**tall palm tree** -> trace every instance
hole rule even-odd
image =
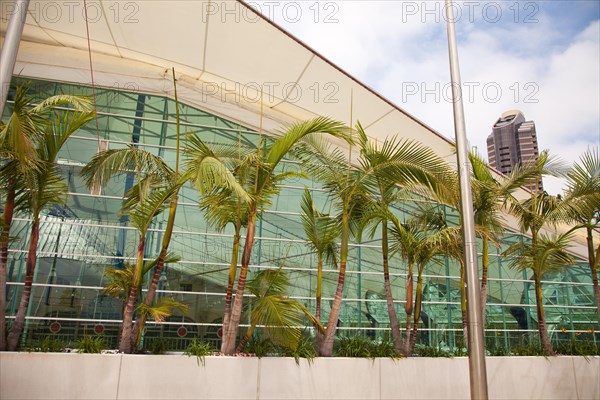
[[[531,270],[533,275],[536,299],[537,321],[542,349],[546,355],[555,355],[554,351],[548,335],[544,310],[544,304],[542,286],[542,279],[547,273],[560,271],[575,261],[567,252],[571,238],[571,232],[552,236],[544,234],[536,234],[530,245],[523,242],[518,242],[512,245],[504,252],[504,256],[513,257],[510,265],[519,270]]]
[[[305,189],[301,204],[301,208],[302,212],[301,217],[305,233],[310,246],[317,256],[317,282],[316,291],[315,318],[320,322],[321,312],[322,282],[323,266],[324,262],[337,265],[336,257],[337,247],[336,241],[338,237],[337,221],[328,214],[322,213],[317,210],[309,190]],[[318,348],[322,340],[322,334],[317,331],[316,338]]]
[[[571,218],[576,224],[575,229],[585,229],[588,254],[588,263],[593,284],[593,289],[597,307],[598,321],[600,324],[600,289],[598,279],[598,269],[600,261],[600,244],[596,245],[594,242],[594,231],[600,230],[600,148],[596,147],[595,149],[588,149],[580,158],[579,162],[572,166],[567,175],[567,183],[568,189],[564,201],[571,206],[571,210],[570,214]]]
[[[224,333],[221,351],[226,354],[232,354],[235,350],[235,342],[242,314],[243,298],[254,241],[256,220],[260,209],[270,206],[270,198],[279,191],[280,184],[289,174],[276,172],[279,163],[288,152],[301,141],[313,136],[328,135],[339,138],[347,139],[346,129],[341,123],[322,117],[291,125],[286,131],[280,132],[281,136],[270,145],[266,145],[264,151],[261,139],[258,144],[255,157],[249,159],[253,168],[249,175],[245,189],[245,205],[248,217],[245,241],[242,254],[240,271],[234,300],[229,321],[223,321],[227,329]],[[214,187],[216,180],[220,178],[215,173],[215,168],[223,168],[223,163],[216,162],[197,169],[193,176],[197,177],[196,182],[201,189]],[[206,145],[205,152],[210,152]],[[191,158],[190,163],[196,162]],[[227,189],[234,189],[233,185]],[[244,193],[237,193],[242,197]]]
[[[15,351],[20,339],[31,295],[33,280],[37,262],[37,249],[39,238],[41,212],[53,204],[61,203],[68,189],[60,174],[56,161],[59,151],[70,136],[88,122],[95,117],[95,111],[87,112],[63,112],[55,114],[45,129],[37,144],[36,154],[35,158],[38,162],[38,166],[22,175],[25,185],[17,192],[15,204],[16,210],[31,213],[32,221],[26,267],[25,284],[15,319],[11,327],[7,341],[8,350]]]
[[[163,188],[150,190],[144,194],[145,189],[141,189],[139,184],[131,188],[140,193],[140,200],[128,205],[124,208],[124,212],[128,215],[131,223],[138,231],[138,242],[136,254],[136,262],[134,266],[133,279],[130,292],[125,307],[123,318],[119,348],[120,352],[130,353],[135,349],[131,348],[135,341],[133,337],[133,317],[138,299],[141,295],[141,288],[144,269],[144,256],[146,240],[146,236],[154,217],[163,212],[174,196],[176,196],[182,184],[167,185]]]
[[[552,346],[549,340],[544,314],[541,279],[550,270],[555,270],[562,265],[563,268],[574,261],[564,253],[570,233],[552,237],[539,233],[544,226],[553,226],[560,222],[568,221],[569,213],[571,209],[569,203],[563,201],[558,197],[539,191],[536,186],[529,198],[519,201],[515,199],[511,199],[510,211],[518,220],[520,230],[532,237],[529,246],[518,242],[505,251],[505,255],[514,255],[518,257],[513,263],[516,268],[532,270],[536,293],[536,305],[538,320],[538,326],[542,348],[546,354],[553,354]],[[551,157],[547,151],[543,151],[537,160],[530,162],[530,167],[538,170],[536,181],[544,175],[552,174],[557,175],[562,171],[562,164]]]
[[[103,290],[105,294],[113,298],[118,299],[123,302],[123,307],[121,311],[123,314],[134,280],[134,265],[126,264],[124,268],[120,269],[113,268],[106,270],[105,274],[108,279],[108,282]],[[149,304],[145,300],[137,306],[138,316],[143,316],[138,332],[142,331],[147,318],[150,317],[159,323],[163,322],[166,317],[171,315],[175,308],[183,312],[187,311],[187,305],[170,298],[162,298],[157,301]],[[132,349],[135,350],[139,345],[139,339],[132,335]],[[167,262],[177,262],[179,258],[172,258],[166,257]],[[149,270],[148,266],[155,266],[158,260],[156,260],[145,267]]]
[[[416,220],[412,220],[406,223],[401,223],[394,217],[391,230],[393,251],[398,253],[408,266],[407,278],[406,301],[405,309],[407,318],[406,327],[406,338],[401,351],[407,356],[412,355],[416,341],[421,312],[423,289],[423,276],[424,268],[429,262],[438,252],[439,247],[435,245],[435,241],[431,239],[432,232],[428,230],[428,227],[423,225]],[[413,303],[413,273],[415,266],[417,269],[417,282],[416,291]]]
[[[144,255],[146,234],[154,217],[163,211],[169,203],[170,209],[168,225],[172,231],[177,192],[185,182],[185,177],[177,177],[174,171],[159,157],[147,151],[132,145],[126,148],[118,149],[110,149],[96,154],[82,170],[81,174],[85,179],[88,188],[104,186],[116,175],[128,173],[136,173],[138,182],[126,193],[127,199],[122,208],[122,212],[129,216],[132,225],[138,229],[139,237],[130,292],[124,309],[123,320],[119,350],[129,354],[132,350],[132,325],[136,302],[141,293],[140,289],[143,275],[148,270],[144,268]],[[163,266],[169,243],[164,241],[158,261]],[[170,233],[164,235],[170,240]]]
[[[273,342],[295,350],[301,337],[301,327],[304,317],[307,317],[319,332],[323,332],[323,327],[315,316],[303,305],[287,296],[289,281],[288,277],[281,268],[259,271],[248,283],[249,292],[254,296],[250,303],[252,310],[250,314],[251,325],[237,347],[236,351],[241,353],[258,325],[263,325],[266,334]]]
[[[468,343],[466,286],[465,285],[466,278],[465,274],[464,257],[464,249],[462,227],[450,225],[445,213],[438,209],[439,206],[423,208],[417,216],[417,220],[422,229],[426,232],[428,236],[425,242],[428,261],[433,256],[444,256],[453,259],[459,263],[460,281],[459,281],[461,301],[461,314],[464,344]],[[499,244],[496,239],[496,232],[490,230],[487,226],[475,224],[475,231],[476,235],[491,244],[498,247]],[[433,254],[427,254],[430,250]],[[417,321],[415,314],[415,321]]]
[[[142,277],[153,268],[154,268],[148,289],[141,304],[144,310],[148,310],[150,312],[140,312],[137,317],[135,325],[137,328],[137,334],[133,334],[131,338],[132,342],[132,350],[135,351],[139,346],[143,333],[147,316],[152,314],[157,321],[163,319],[155,310],[158,308],[153,308],[155,296],[160,278],[165,266],[168,262],[168,258],[175,259],[174,257],[170,257],[169,251],[175,220],[178,201],[178,194],[181,187],[185,184],[186,178],[179,176],[176,169],[172,182],[168,182],[163,191],[165,203],[169,203],[167,222],[164,233],[162,238],[161,249],[158,256],[154,262],[144,266],[140,273]],[[169,309],[173,307],[166,306],[170,300],[163,298],[161,300],[163,307],[159,306],[159,308]],[[143,295],[139,291],[138,295]]]
[[[56,106],[69,106],[77,112],[90,112],[93,108],[90,99],[78,96],[66,95],[52,96],[35,105],[35,98],[28,96],[28,85],[19,85],[16,89],[14,105],[6,123],[0,121],[0,185],[5,193],[4,212],[1,219],[0,252],[0,351],[6,350],[6,321],[5,316],[6,302],[6,266],[8,258],[9,237],[15,206],[16,193],[25,181],[23,177],[30,171],[40,166],[36,150],[44,131],[50,122],[52,114]]]
[[[180,176],[179,168],[180,160],[180,115],[175,72],[175,68],[172,68],[176,117],[176,152],[175,167],[171,180],[165,182],[167,186],[172,185],[176,186],[176,190],[170,200],[167,222],[162,239],[161,249],[156,261],[148,290],[143,300],[141,312],[138,315],[135,326],[137,326],[137,335],[132,335],[132,350],[138,350],[143,333],[146,320],[148,315],[152,315],[155,321],[162,321],[167,314],[174,308],[184,309],[185,307],[171,299],[164,298],[160,299],[161,304],[154,305],[154,299],[161,275],[167,262],[169,248],[174,227],[179,197],[178,194],[180,189],[188,179],[186,175]],[[150,269],[151,264],[144,268],[142,272],[142,277]]]
[[[416,194],[429,197],[444,198],[450,194],[448,188],[453,186],[446,183],[451,177],[450,170],[444,161],[433,154],[430,149],[424,149],[419,161],[424,163],[422,176],[418,177],[417,181],[403,179],[389,174],[390,170],[398,167],[397,162],[402,162],[407,150],[407,143],[400,142],[394,137],[388,137],[380,144],[369,140],[362,126],[358,122],[357,126],[360,148],[360,158],[363,168],[376,170],[373,184],[367,187],[372,204],[365,216],[369,220],[363,223],[372,223],[371,237],[374,237],[377,227],[381,225],[381,247],[384,284],[392,338],[396,349],[405,353],[409,350],[408,332],[410,332],[410,322],[412,311],[413,268],[414,263],[408,263],[406,311],[407,315],[407,341],[403,342],[393,298],[389,272],[389,261],[390,255],[388,233],[388,224],[396,218],[390,210],[390,206],[402,200],[408,200],[411,196]],[[394,221],[397,232],[403,231],[398,222]],[[399,183],[405,185],[401,190]]]
[[[488,286],[489,252],[490,243],[498,246],[497,241],[504,230],[503,226],[504,220],[502,212],[508,200],[517,189],[531,183],[532,179],[536,179],[537,169],[534,164],[526,164],[515,167],[511,173],[500,179],[495,178],[487,163],[477,153],[471,152],[469,156],[472,176],[472,192],[475,224],[479,227],[479,231],[487,233],[480,236],[482,243],[481,305],[482,323],[485,327],[486,309]],[[458,200],[459,187],[455,186],[456,194],[454,198]],[[460,210],[458,201],[453,206]]]
[[[310,173],[323,182],[323,186],[330,194],[339,213],[337,219],[339,233],[341,240],[339,251],[339,266],[338,281],[325,332],[319,350],[320,355],[330,357],[333,352],[333,344],[343,297],[349,246],[351,215],[356,214],[361,205],[367,202],[368,198],[365,193],[363,180],[367,178],[362,171],[347,164],[345,155],[341,151],[336,149],[332,150],[330,143],[313,141],[311,145],[313,152],[305,161]]]
[[[188,175],[203,194],[199,202],[200,209],[204,211],[207,224],[213,227],[218,232],[223,232],[229,224],[234,228],[233,240],[224,311],[222,332],[226,332],[230,321],[233,292],[237,271],[242,228],[246,227],[248,219],[248,211],[247,202],[251,199],[246,190],[249,177],[253,171],[252,166],[254,162],[255,153],[249,148],[243,146],[238,142],[237,149],[230,146],[214,146],[210,148],[196,135],[188,135],[187,157]],[[206,168],[217,168],[219,167],[224,169],[220,172],[228,177],[227,182],[208,181],[204,178]],[[209,190],[210,182],[214,182],[217,186]]]
[[[323,186],[329,193],[339,211],[340,249],[338,283],[325,334],[320,350],[321,356],[331,356],[333,349],[333,343],[341,307],[347,261],[349,240],[351,231],[358,237],[365,221],[369,219],[366,215],[372,213],[372,204],[369,200],[378,187],[390,187],[396,184],[422,186],[434,190],[439,187],[439,178],[434,171],[440,171],[441,161],[430,149],[411,141],[399,141],[391,140],[386,142],[385,152],[393,153],[393,157],[376,163],[361,154],[358,161],[358,166],[352,166],[346,160],[346,156],[338,149],[331,150],[331,144],[315,141],[311,143],[311,156],[305,160],[310,173],[323,182]],[[363,144],[368,142],[360,124],[356,124]]]

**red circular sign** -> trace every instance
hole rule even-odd
[[[61,324],[58,322],[52,322],[49,327],[50,332],[53,333],[58,333],[61,329]]]
[[[102,324],[96,324],[94,328],[94,332],[97,334],[102,334],[104,332],[105,328]]]
[[[178,328],[177,333],[179,337],[184,337],[186,336],[188,331],[187,330],[184,326],[182,326]]]
[[[223,336],[223,329],[221,328],[220,327],[217,331],[217,336],[220,338],[224,337]]]

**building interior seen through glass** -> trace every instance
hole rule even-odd
[[[169,98],[118,90],[95,88],[98,119],[75,133],[64,146],[59,156],[60,168],[70,191],[66,203],[49,209],[42,218],[37,271],[23,339],[24,343],[30,343],[51,333],[68,342],[86,335],[101,334],[115,347],[123,303],[102,292],[108,278],[104,272],[109,268],[122,268],[135,259],[137,232],[120,212],[125,193],[137,179],[135,172],[117,177],[99,192],[91,193],[80,176],[81,169],[99,150],[136,145],[160,156],[173,167],[176,157],[175,102]],[[219,346],[230,258],[233,245],[232,228],[219,233],[208,226],[198,204],[201,193],[188,184],[180,192],[176,223],[170,249],[181,260],[167,264],[159,283],[159,296],[171,297],[188,305],[187,312],[177,312],[160,325],[149,321],[144,338],[161,337],[166,339],[170,350],[184,350],[191,340],[199,338]],[[250,271],[282,267],[290,278],[289,295],[314,311],[317,268],[316,256],[306,242],[299,210],[304,189],[309,188],[320,211],[328,212],[333,208],[326,192],[312,179],[296,176],[287,180],[269,208],[262,211],[257,224],[256,239]],[[529,240],[515,231],[503,236],[499,249],[490,244],[489,287],[485,334],[487,347],[509,349],[537,338],[535,294],[531,275],[509,268],[509,261],[500,255],[512,242]],[[364,234],[360,242],[354,239],[350,247],[343,306],[338,322],[340,335],[362,335],[381,340],[390,334],[381,263],[380,238]],[[597,323],[591,279],[584,259],[577,264],[546,277],[543,285],[547,322],[552,340],[595,340],[593,330]],[[453,259],[440,257],[427,264],[424,273],[424,302],[418,343],[454,349],[463,346],[462,333],[459,265]],[[182,132],[195,132],[205,143],[255,147],[258,142],[258,133],[218,116],[180,104]],[[15,316],[24,277],[30,217],[17,214],[12,225],[10,250],[7,268],[7,317]],[[39,99],[62,93],[91,95],[91,88],[52,82],[30,81],[30,94]],[[406,278],[406,267],[398,256],[391,256],[391,281],[399,319],[403,321]],[[168,210],[154,219],[146,240],[145,257],[150,261],[158,256]],[[327,320],[339,273],[331,264],[324,269],[322,319]],[[428,200],[408,201],[394,210],[401,221],[409,218]],[[437,207],[454,224],[460,224],[457,211],[442,205]],[[299,164],[287,159],[282,165],[286,171],[298,171]],[[12,88],[5,114],[11,113]]]

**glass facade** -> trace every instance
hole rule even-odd
[[[102,334],[115,347],[122,303],[105,295],[102,289],[107,284],[106,268],[120,268],[134,260],[138,237],[136,231],[120,213],[124,194],[135,180],[134,174],[113,179],[100,193],[89,193],[80,176],[81,169],[99,149],[120,148],[134,144],[162,157],[174,166],[176,134],[174,101],[162,96],[95,88],[98,119],[74,134],[61,151],[58,162],[70,189],[66,204],[48,209],[42,219],[37,269],[23,340],[24,345],[52,334],[68,342],[86,335]],[[199,192],[188,185],[182,189],[170,251],[181,257],[180,262],[168,264],[160,280],[159,295],[171,297],[189,305],[188,312],[175,314],[161,324],[149,323],[144,338],[166,337],[169,349],[182,350],[192,339],[199,338],[218,345],[232,244],[232,228],[219,233],[207,225],[198,205]],[[282,265],[290,277],[290,295],[314,311],[317,261],[315,255],[306,244],[299,213],[301,196],[305,187],[310,188],[316,203],[323,210],[329,210],[327,194],[311,179],[297,177],[287,181],[269,209],[263,211],[258,222],[250,272]],[[503,238],[500,250],[490,245],[489,293],[487,309],[486,341],[489,349],[519,346],[537,339],[535,300],[531,275],[508,268],[509,261],[500,255],[503,249],[516,241],[528,239],[515,232],[508,232]],[[384,294],[380,241],[378,236],[351,243],[343,304],[339,324],[339,334],[360,334],[375,338],[389,336],[389,323]],[[590,275],[585,260],[544,279],[544,296],[549,330],[552,340],[594,340],[593,331],[598,331],[596,311]],[[438,259],[426,267],[420,343],[451,348],[461,347],[462,342],[459,265],[451,259]],[[227,119],[181,104],[182,130],[196,133],[205,142],[236,146],[241,143],[256,147],[258,134]],[[30,217],[17,214],[11,228],[12,241],[7,269],[7,316],[15,316],[24,278]],[[390,262],[393,292],[400,321],[404,320],[406,267],[396,255]],[[40,98],[62,93],[92,95],[91,88],[52,82],[32,81],[30,94]],[[151,260],[158,256],[167,216],[166,212],[154,219],[147,237],[145,258]],[[337,269],[325,267],[322,318],[327,318],[338,278]],[[407,202],[395,210],[402,220],[414,213],[419,204]],[[440,205],[450,221],[459,224],[457,211]],[[286,170],[298,170],[298,163],[288,160],[281,165]],[[5,116],[11,110],[10,94]]]

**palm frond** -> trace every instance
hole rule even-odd
[[[540,279],[547,273],[559,271],[574,263],[573,257],[568,253],[568,249],[572,236],[570,232],[558,235],[540,235],[536,245],[527,244],[522,241],[515,243],[507,248],[503,253],[503,256],[509,259],[509,267],[521,270],[532,270]]]
[[[132,265],[127,265],[122,269],[106,269],[105,274],[109,281],[109,283],[104,287],[103,292],[112,298],[125,299],[129,294],[134,274],[134,270]]]
[[[94,106],[91,98],[82,96],[61,94],[59,95],[52,96],[43,100],[31,109],[31,113],[38,114],[44,113],[56,107],[68,106],[73,108],[75,111],[85,113],[90,113],[94,111]]]
[[[188,156],[186,161],[187,171],[186,173],[202,194],[209,192],[217,188],[222,188],[230,191],[245,202],[248,203],[253,199],[250,195],[238,181],[233,173],[228,167],[225,159],[217,154],[210,148],[196,135],[187,135],[188,145],[186,152]],[[233,147],[230,156],[237,157],[239,153],[236,153]]]
[[[58,153],[70,136],[95,117],[95,111],[88,112],[61,112],[56,114],[50,119],[41,139],[38,151],[42,160],[52,162],[56,160]]]
[[[596,227],[600,222],[600,218],[596,218],[600,213],[600,148],[588,149],[580,158],[579,162],[574,165],[567,174],[567,193],[564,201],[571,206],[571,216],[573,221],[578,222],[591,223],[595,222]]]
[[[151,191],[144,200],[139,202],[133,207],[126,211],[130,218],[131,224],[137,228],[143,236],[145,234],[153,218],[169,206],[170,201],[178,192],[180,188],[181,182],[178,184],[170,185],[163,189]]]
[[[163,159],[147,151],[132,145],[126,148],[116,149],[110,149],[96,154],[89,163],[84,166],[81,172],[88,188],[99,187],[105,186],[114,175],[129,173],[138,173],[141,175],[152,175],[160,177],[164,177],[165,181],[169,181],[174,174],[172,169],[165,163]]]
[[[337,221],[327,214],[319,212],[316,208],[309,190],[305,188],[301,203],[301,219],[304,229],[306,237],[314,251],[328,262],[334,262],[337,249],[336,240],[338,236]]]
[[[164,260],[164,264],[176,263],[180,261],[182,257],[171,252],[168,252]],[[147,262],[144,266],[143,270],[142,271],[142,276],[143,276],[149,271],[156,266],[159,260],[160,256],[156,258],[150,262]]]
[[[296,123],[292,125],[283,132],[280,132],[282,136],[278,138],[274,144],[270,148],[266,157],[266,162],[275,167],[281,160],[291,149],[295,145],[302,139],[308,136],[321,135],[328,135],[342,139],[349,143],[353,143],[353,138],[348,128],[340,122],[324,117],[317,117],[317,118]]]
[[[178,310],[181,312],[187,312],[188,308],[188,305],[173,299],[169,298],[160,298],[153,306],[149,306],[143,302],[140,303],[137,308],[139,312],[143,315],[152,319],[158,323],[162,323],[165,319],[173,314],[174,310]]]

